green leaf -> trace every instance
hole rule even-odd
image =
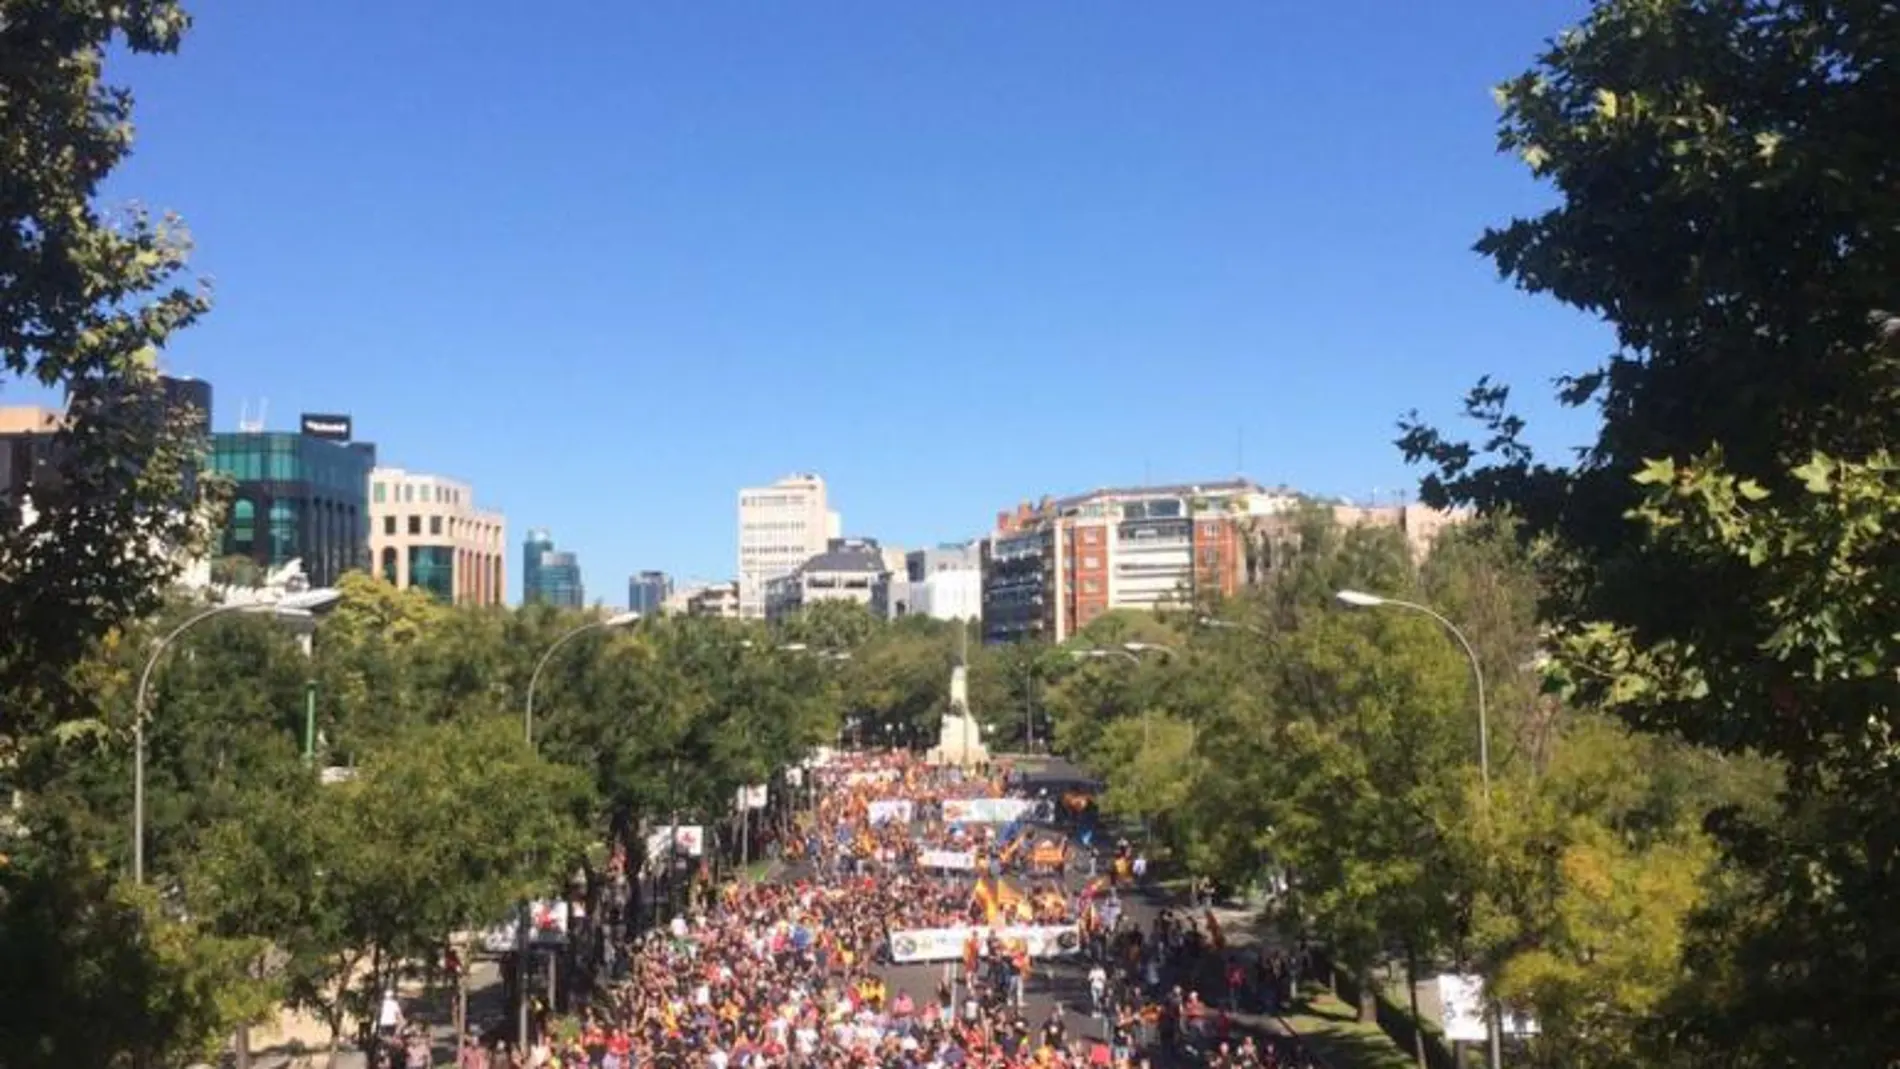
[[[1633,477],[1633,481],[1640,485],[1665,485],[1674,484],[1676,477],[1676,466],[1674,460],[1668,457],[1646,460]]]
[[[1802,481],[1805,489],[1811,494],[1826,494],[1832,492],[1834,485],[1834,464],[1826,457],[1817,453],[1806,463],[1793,469],[1790,474]]]

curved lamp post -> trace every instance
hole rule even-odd
[[[1157,653],[1171,658],[1176,652],[1173,648],[1165,645],[1144,642],[1130,641],[1114,647],[1095,647],[1071,650],[1068,655],[1076,659],[1099,659],[1124,658],[1133,664],[1139,665],[1143,653]],[[1144,749],[1151,740],[1150,721],[1147,708],[1143,708]]]
[[[1489,805],[1491,794],[1488,749],[1488,725],[1483,670],[1475,649],[1461,630],[1447,617],[1424,604],[1349,589],[1338,591],[1335,596],[1342,604],[1357,608],[1393,607],[1423,614],[1438,622],[1458,643],[1468,657],[1475,685],[1479,731],[1479,762],[1485,802]],[[1502,1014],[1496,1000],[1492,998],[1492,1014],[1487,1026],[1489,1033],[1489,1059],[1492,1069],[1499,1069],[1501,1062]]]
[[[545,650],[532,670],[525,698],[524,719],[524,740],[531,752],[535,749],[533,714],[535,693],[540,675],[556,653],[572,640],[584,634],[630,626],[640,620],[640,613],[628,612],[576,626],[557,637]],[[528,1044],[529,1006],[527,992],[528,950],[531,944],[532,911],[529,902],[521,903],[517,926],[517,1046],[525,1051]],[[550,964],[550,1000],[552,996],[552,964]]]
[[[148,715],[147,700],[151,681],[159,661],[172,643],[193,627],[214,617],[239,612],[261,612],[287,618],[306,618],[312,611],[334,602],[340,596],[336,590],[323,588],[288,595],[274,602],[225,604],[208,607],[188,617],[157,642],[142,669],[135,695],[134,716],[134,795],[132,876],[135,886],[144,883],[146,720]]]
[[[534,698],[539,677],[556,652],[573,639],[592,632],[630,626],[640,619],[640,613],[626,612],[601,620],[597,620],[575,627],[564,633],[549,645],[537,662],[531,674],[527,690],[524,714],[524,738],[531,750],[535,743],[533,729]]]
[[[1357,608],[1393,607],[1418,612],[1435,620],[1454,638],[1466,654],[1472,671],[1475,686],[1479,733],[1479,759],[1482,785],[1487,801],[1490,796],[1490,777],[1488,747],[1488,727],[1484,676],[1480,660],[1468,638],[1452,621],[1434,609],[1419,603],[1352,590],[1339,590],[1335,596],[1343,604]]]

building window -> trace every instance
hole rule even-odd
[[[409,548],[410,588],[426,590],[441,601],[452,602],[454,591],[454,551],[448,547],[429,546]]]
[[[1095,580],[1090,579],[1082,581],[1082,592],[1086,594],[1097,594],[1100,590],[1099,583]]]
[[[1101,533],[1100,528],[1090,527],[1083,530],[1083,536],[1085,543],[1092,545],[1099,543]]]
[[[233,504],[230,548],[232,553],[247,556],[252,554],[255,540],[255,506],[250,500],[239,499]]]
[[[440,536],[443,531],[443,520],[440,515],[429,517],[429,532],[431,536]]]
[[[404,484],[401,489],[402,493],[401,498],[404,503],[412,503],[414,489],[412,485]]]
[[[378,482],[373,485],[373,501],[377,504],[381,504],[385,502],[386,492],[386,484]]]
[[[396,517],[392,515],[387,515],[383,517],[383,533],[387,536],[394,536],[397,532],[397,526]]]
[[[383,579],[393,585],[398,582],[398,559],[397,550],[393,547],[385,547],[381,553],[381,574]]]
[[[1101,562],[1099,557],[1094,555],[1088,555],[1083,558],[1082,567],[1086,569],[1097,569],[1101,567]]]
[[[421,525],[421,517],[417,515],[410,515],[407,519],[407,531],[409,535],[414,536],[420,535],[422,530]]]
[[[279,500],[272,503],[269,510],[269,553],[271,566],[281,565],[298,556],[298,507],[290,501]]]

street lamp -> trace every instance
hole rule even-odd
[[[1455,639],[1467,656],[1474,679],[1479,727],[1479,747],[1481,780],[1486,800],[1490,798],[1490,777],[1488,747],[1488,725],[1484,677],[1480,660],[1473,646],[1461,630],[1441,613],[1423,604],[1349,589],[1336,592],[1336,599],[1347,606],[1358,608],[1393,607],[1417,612],[1436,620]]]
[[[1124,658],[1138,666],[1141,662],[1141,655],[1145,653],[1157,653],[1170,658],[1177,652],[1171,647],[1160,644],[1135,641],[1129,641],[1115,647],[1094,647],[1070,650],[1069,655],[1076,659],[1099,659]],[[1151,724],[1148,708],[1144,705],[1142,716],[1143,724],[1144,749],[1151,743]]]
[[[1444,615],[1424,604],[1343,588],[1335,594],[1337,600],[1350,607],[1359,608],[1393,607],[1420,613],[1434,619],[1456,640],[1468,658],[1474,679],[1479,727],[1479,756],[1481,779],[1485,804],[1489,806],[1491,795],[1488,748],[1488,725],[1483,672],[1480,660],[1472,644],[1459,628]],[[1490,1064],[1493,1069],[1501,1067],[1502,1012],[1497,1000],[1493,997],[1491,1019],[1488,1023]]]
[[[597,620],[575,627],[558,637],[545,651],[532,671],[527,691],[524,718],[524,738],[531,749],[534,745],[533,720],[534,698],[539,676],[556,652],[572,639],[591,632],[630,626],[641,618],[638,612],[626,612],[601,620]]]
[[[134,714],[135,753],[134,757],[133,878],[135,886],[144,883],[145,780],[147,697],[152,676],[160,659],[169,646],[183,634],[205,620],[235,612],[266,612],[282,618],[307,618],[315,610],[333,603],[341,595],[333,589],[322,588],[287,595],[273,602],[257,603],[231,603],[207,607],[187,618],[157,642],[142,669],[135,695]]]
[[[1204,615],[1197,618],[1197,625],[1210,629],[1234,631],[1245,631],[1260,637],[1266,637],[1266,632],[1261,628],[1255,625],[1246,623],[1226,620],[1211,616]]]
[[[592,632],[627,627],[639,622],[640,613],[626,612],[577,626],[560,635],[546,649],[532,670],[526,694],[524,714],[524,739],[531,752],[535,747],[533,724],[534,698],[540,675],[555,653],[573,639]],[[516,1043],[524,1049],[528,1042],[528,1006],[527,983],[532,914],[530,903],[525,901],[521,904],[517,927],[517,985],[518,1007]],[[549,996],[551,1005],[553,964],[550,960]]]

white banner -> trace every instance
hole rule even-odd
[[[1047,819],[1048,802],[1019,798],[978,798],[974,799],[945,799],[942,803],[943,821],[950,823],[1010,823],[1026,818]]]
[[[735,801],[735,810],[760,810],[766,808],[768,801],[768,790],[767,785],[761,785],[742,787],[738,789]]]
[[[695,825],[684,825],[671,828],[661,826],[650,832],[646,841],[647,855],[650,863],[663,863],[669,853],[675,857],[699,857],[703,855],[703,827]],[[669,836],[673,842],[669,848]]]
[[[887,768],[858,770],[849,772],[844,777],[845,785],[856,786],[891,782],[898,778],[898,770]]]
[[[1079,929],[1076,925],[1045,925],[1041,926],[1014,926],[998,928],[960,926],[949,928],[901,930],[890,934],[890,949],[892,960],[897,963],[948,961],[961,959],[965,945],[973,931],[976,935],[980,954],[986,952],[992,934],[1007,943],[1022,942],[1033,959],[1071,955],[1079,952],[1081,945]]]
[[[874,800],[867,805],[867,815],[870,823],[874,825],[897,822],[907,824],[913,820],[914,804],[912,799]]]
[[[1489,1037],[1489,1022],[1485,1007],[1486,996],[1482,977],[1475,975],[1441,974],[1437,979],[1442,1009],[1445,1038],[1465,1042],[1485,1042]],[[1529,1017],[1505,1008],[1502,1018],[1502,1031],[1504,1035],[1523,1038],[1539,1034],[1539,1026]]]
[[[925,850],[919,853],[917,863],[920,868],[948,870],[969,871],[975,868],[975,855],[973,851]]]
[[[566,938],[570,922],[570,906],[566,901],[536,900],[530,904],[531,930],[532,941],[538,944],[559,943]],[[483,950],[491,954],[502,954],[516,949],[519,936],[519,918],[510,918],[507,922],[481,932],[480,940]]]

